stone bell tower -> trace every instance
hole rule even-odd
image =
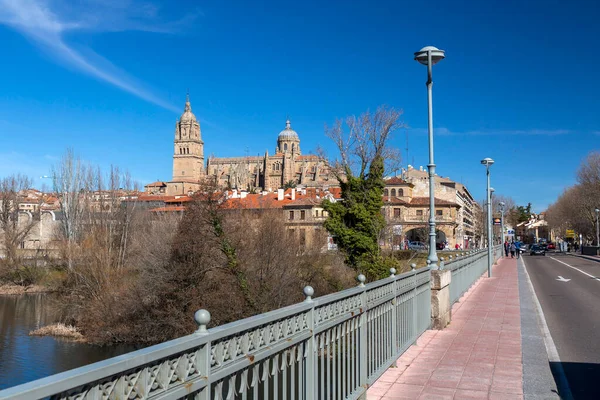
[[[203,142],[201,138],[201,132],[200,125],[195,116],[192,112],[188,94],[186,98],[185,109],[178,122],[176,122],[174,144],[173,167],[173,180],[167,184],[167,194],[171,195],[182,194],[186,194],[190,191],[196,191],[199,187],[199,182],[204,174],[204,165]]]

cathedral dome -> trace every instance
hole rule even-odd
[[[194,114],[192,113],[191,109],[191,105],[189,99],[189,95],[187,95],[186,100],[184,112],[181,116],[180,118],[180,122],[183,123],[196,122],[196,118]]]
[[[289,119],[286,121],[286,125],[285,129],[280,132],[278,136],[278,139],[292,139],[299,140],[299,138],[297,132],[292,129],[290,120]]]

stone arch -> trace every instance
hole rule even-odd
[[[429,228],[425,226],[421,227],[418,227],[410,229],[405,233],[406,240],[411,241],[419,241],[428,244],[429,240]],[[436,243],[442,243],[447,241],[447,234],[444,230],[436,229]]]

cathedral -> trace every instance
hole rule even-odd
[[[315,155],[302,155],[298,133],[292,129],[290,119],[286,121],[285,128],[278,134],[276,147],[273,156],[267,150],[263,156],[231,157],[224,158],[210,157],[204,166],[204,152],[200,124],[192,112],[189,97],[187,95],[184,112],[176,123],[175,130],[173,162],[173,179],[167,183],[166,194],[171,195],[187,194],[198,190],[204,177],[213,177],[223,189],[234,189],[252,191],[273,191],[286,185],[301,185],[305,187],[321,187],[325,185],[338,185],[331,172],[326,161]]]

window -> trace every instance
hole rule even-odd
[[[391,189],[391,197],[395,197],[396,195],[396,191],[395,189]]]
[[[388,189],[384,189],[384,196],[387,197],[389,196],[389,193]]]
[[[400,208],[394,208],[393,211],[394,214],[393,214],[395,218],[399,218],[400,216]]]
[[[404,196],[403,191],[403,189],[398,189],[398,197],[400,197]]]
[[[319,217],[319,210],[315,210],[315,217]]]
[[[423,216],[423,210],[416,210],[416,215],[419,216]]]
[[[439,216],[443,216],[443,210],[436,210],[436,215]]]
[[[305,220],[306,218],[306,214],[305,210],[301,210],[300,213],[300,220]]]
[[[284,146],[284,151],[287,151],[288,147],[287,148],[287,143],[285,143]]]
[[[289,212],[289,220],[294,220],[294,211],[292,210],[290,211]]]
[[[306,244],[306,230],[304,229],[300,229],[300,245],[303,246]]]

